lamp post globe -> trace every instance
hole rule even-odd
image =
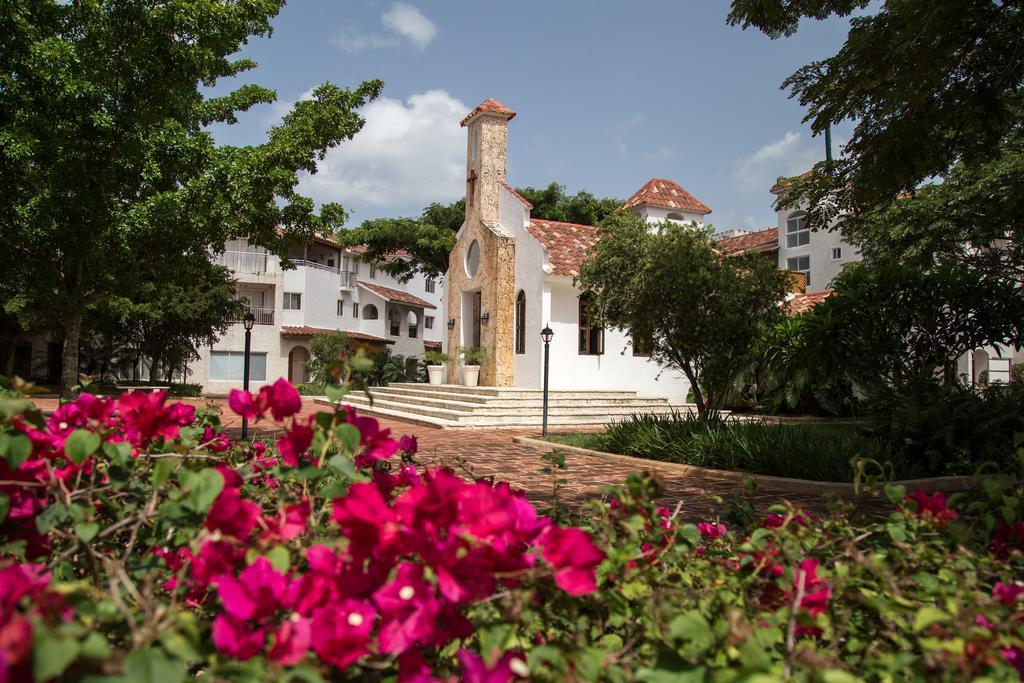
[[[247,311],[244,315],[242,320],[244,328],[247,332],[252,330],[254,326],[255,322],[255,315],[251,311]]]

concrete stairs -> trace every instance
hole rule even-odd
[[[355,406],[363,414],[437,427],[500,426],[540,426],[542,422],[543,392],[539,389],[398,383],[369,390],[373,401],[363,392],[352,392],[341,403]],[[672,405],[666,399],[638,397],[635,391],[549,391],[548,424],[552,426],[603,425],[640,413],[668,414],[674,410],[685,412],[693,408],[688,405]],[[317,403],[329,405],[327,399],[316,399]]]

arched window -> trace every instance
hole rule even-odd
[[[379,314],[375,305],[368,304],[362,307],[362,315],[363,319],[372,320],[376,320]]]
[[[525,324],[526,308],[526,299],[524,290],[520,290],[517,295],[515,306],[515,354],[525,354],[525,345],[526,329]]]
[[[414,339],[418,337],[418,318],[414,311],[409,311],[407,315],[408,337]]]
[[[593,302],[590,294],[582,294],[579,298],[579,355],[600,355],[604,353],[604,341],[603,328],[591,322],[592,315],[590,309]]]
[[[803,211],[798,211],[788,216],[786,225],[787,241],[787,248],[791,248],[809,244],[810,232],[807,222],[807,214]]]
[[[666,217],[669,220],[683,221],[685,220],[682,214],[678,213],[668,213]]]

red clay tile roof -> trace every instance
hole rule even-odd
[[[781,177],[772,185],[770,192],[774,194],[777,194],[791,185],[793,180],[797,178],[803,179],[811,176],[814,171],[810,170],[796,176],[788,177]]]
[[[788,312],[792,315],[806,313],[833,294],[833,290],[825,290],[820,292],[806,293],[797,294],[794,298],[788,301],[787,306]]]
[[[532,219],[527,227],[531,235],[541,242],[545,249],[554,275],[573,277],[579,274],[579,269],[587,257],[590,249],[597,243],[600,232],[599,227],[555,221]]]
[[[510,120],[516,116],[516,112],[490,97],[478,106],[460,121],[460,126],[466,126],[470,119],[480,113],[489,113],[498,114],[506,117],[506,120]]]
[[[623,208],[632,208],[645,205],[652,205],[708,215],[712,210],[676,183],[670,180],[655,178],[650,180],[624,203]]]
[[[763,253],[769,253],[778,250],[778,228],[770,228],[764,230],[743,235],[721,239],[718,242],[721,253],[728,255],[740,254],[749,251],[757,251]]]
[[[281,326],[281,336],[310,336],[318,334],[332,333],[340,331],[344,332],[352,340],[371,343],[390,344],[395,344],[393,340],[386,339],[358,332],[306,326]]]
[[[499,183],[530,210],[533,210],[533,205],[529,202],[523,197],[512,187],[502,180]]]
[[[389,301],[427,308],[436,309],[435,305],[408,293],[380,285],[357,280],[357,284]]]
[[[442,343],[433,341],[424,340],[423,342],[425,350],[436,350],[440,351],[442,348]]]

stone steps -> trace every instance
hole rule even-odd
[[[487,426],[541,426],[543,418],[543,391],[534,389],[412,384],[404,383],[371,389],[372,401],[364,392],[354,392],[343,399],[343,403],[358,408],[360,413],[438,427]],[[674,406],[663,398],[639,397],[634,392],[618,391],[549,391],[548,425],[600,425],[624,419],[634,414],[669,414],[675,410],[691,410],[691,406]],[[316,403],[329,405],[329,400],[317,398]]]

